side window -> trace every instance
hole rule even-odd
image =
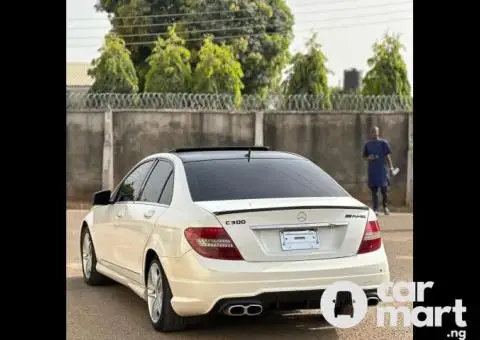
[[[174,176],[173,171],[172,171],[168,179],[159,201],[160,204],[170,205],[173,196],[173,192]]]
[[[134,201],[138,196],[140,192],[143,183],[154,161],[149,161],[142,164],[135,169],[124,181],[119,188],[117,197],[117,201]]]
[[[151,173],[146,183],[139,201],[148,202],[158,202],[163,189],[173,169],[172,165],[168,162],[160,160],[157,164],[154,169]]]

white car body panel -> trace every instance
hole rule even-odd
[[[368,216],[365,205],[350,196],[340,198],[303,198],[244,200],[213,202],[198,202],[197,204],[211,212],[225,212],[237,210],[237,212],[217,216],[221,224],[225,228],[247,262],[291,261],[321,259],[350,256],[355,255],[358,249],[363,236]],[[320,249],[312,251],[282,251],[281,247],[280,232],[286,229],[307,229],[314,228],[317,233],[320,244]],[[303,222],[297,221],[297,214],[301,212],[306,214],[307,220]],[[247,221],[242,225],[226,225],[230,221],[236,220]],[[365,218],[353,218],[345,219],[346,214],[357,214]],[[276,210],[286,206],[286,210]],[[242,212],[241,210],[253,210],[250,212]]]
[[[388,263],[384,248],[365,254],[356,255],[368,220],[376,220],[375,214],[362,203],[352,197],[330,198],[296,198],[193,202],[190,193],[182,160],[174,154],[165,153],[150,156],[143,160],[161,158],[169,160],[174,164],[174,181],[173,196],[170,206],[140,201],[93,207],[81,224],[88,226],[97,255],[97,271],[130,288],[139,296],[146,300],[145,273],[147,253],[153,251],[158,257],[168,278],[173,295],[171,303],[176,313],[181,316],[203,315],[211,311],[219,300],[231,297],[247,297],[266,292],[314,290],[322,289],[338,280],[351,280],[365,289],[375,288],[390,279]],[[200,256],[190,245],[183,234],[187,227],[221,227],[225,228],[243,257],[243,261],[210,259]],[[300,229],[313,226],[319,238],[320,249],[311,251],[281,251],[279,232],[287,226]],[[307,214],[307,220],[299,223],[297,214],[301,211]],[[245,220],[244,225],[229,225],[226,221]],[[345,215],[355,215],[349,219]]]
[[[382,283],[389,281],[389,269],[384,247],[374,252],[346,258],[322,260],[278,262],[253,262],[212,260],[201,257],[192,250],[179,259],[161,261],[168,276],[172,277],[171,284],[173,293],[172,306],[176,313],[183,316],[190,316],[207,314],[220,299],[228,298],[249,297],[268,292],[299,291],[324,289],[329,285],[341,280],[346,280],[354,282],[364,289],[375,289]]]

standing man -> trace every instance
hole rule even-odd
[[[368,163],[368,185],[372,195],[372,208],[378,216],[378,197],[377,195],[379,188],[381,192],[383,208],[386,215],[390,213],[388,206],[388,196],[389,176],[385,164],[388,164],[390,171],[393,171],[393,164],[391,158],[391,149],[387,140],[379,138],[379,128],[375,125],[371,130],[371,139],[364,144],[363,157]]]

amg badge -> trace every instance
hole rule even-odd
[[[366,215],[356,214],[347,214],[346,213],[345,218],[366,218]]]

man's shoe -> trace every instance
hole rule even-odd
[[[378,215],[379,217],[379,212],[378,211],[374,211],[377,217]]]
[[[384,211],[385,215],[389,215],[390,213],[390,211],[387,206],[386,208],[385,206]]]

